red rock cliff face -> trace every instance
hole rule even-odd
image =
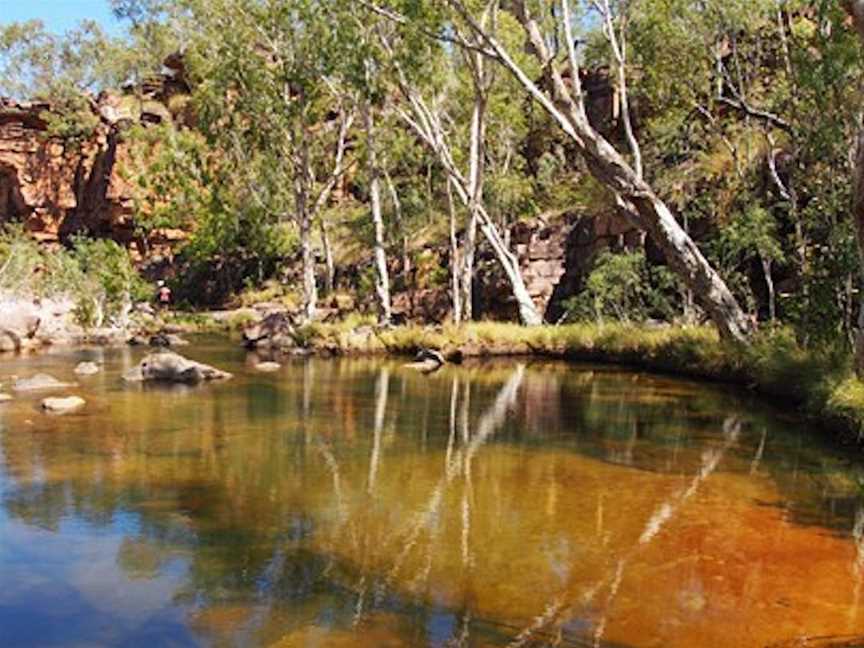
[[[129,89],[130,96],[103,94],[91,101],[91,109],[100,122],[92,136],[80,146],[70,146],[60,139],[49,137],[45,115],[52,107],[44,102],[21,102],[0,98],[0,222],[19,221],[40,241],[64,241],[78,233],[108,238],[129,246],[134,236],[132,190],[118,171],[126,154],[122,133],[134,120],[149,124],[171,117],[165,106],[171,97],[189,91],[179,56],[167,59],[163,73],[152,78],[139,88]],[[137,101],[130,101],[132,89]]]
[[[67,146],[63,141],[48,137],[44,115],[51,107],[43,103],[21,103],[0,99],[0,222],[19,221],[41,241],[62,240],[81,231],[129,242],[132,230],[131,216],[132,212],[131,193],[116,172],[116,164],[120,142],[121,120],[111,121],[110,99],[104,99],[102,105],[93,105],[100,115],[100,123],[93,136],[79,147]]]

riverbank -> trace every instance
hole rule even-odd
[[[501,356],[529,356],[587,362],[619,364],[679,376],[738,385],[789,407],[835,432],[842,442],[860,444],[864,428],[864,384],[854,376],[849,355],[842,351],[816,351],[802,347],[790,332],[783,329],[760,333],[749,347],[721,341],[714,329],[707,327],[650,327],[628,324],[576,324],[557,326],[525,327],[514,324],[486,322],[431,327],[405,326],[381,330],[350,320],[345,322],[312,324],[298,329],[299,346],[306,352],[329,354],[385,354],[409,356],[424,348],[439,350],[450,362],[460,362],[465,359]]]
[[[467,359],[490,357],[534,357],[583,362],[616,364],[690,378],[737,385],[783,404],[835,433],[841,442],[860,445],[864,436],[864,384],[855,377],[848,352],[802,348],[788,329],[761,332],[748,347],[721,341],[713,328],[700,326],[680,327],[611,323],[529,327],[500,322],[475,322],[459,325],[376,327],[369,317],[357,315],[332,322],[319,322],[291,329],[291,346],[261,352],[278,354],[353,355],[381,355],[414,356],[420,348],[438,350],[449,362],[459,363]],[[165,313],[149,322],[147,329],[189,333],[218,333],[234,335],[260,320],[264,313],[251,309],[211,313]],[[103,346],[123,343],[122,336],[84,336],[70,339]]]

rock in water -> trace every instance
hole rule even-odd
[[[296,331],[290,315],[285,312],[276,312],[268,315],[260,322],[246,328],[243,332],[243,343],[248,348],[279,348],[288,349],[297,346]]]
[[[168,347],[185,346],[189,345],[189,342],[175,334],[161,332],[149,338],[149,346],[154,347]]]
[[[428,349],[421,349],[413,362],[404,366],[421,371],[423,373],[431,373],[439,369],[445,364],[445,360],[442,354],[436,350]]]
[[[59,389],[74,386],[74,384],[61,382],[52,376],[45,374],[37,374],[29,378],[17,380],[13,386],[13,391],[30,391],[54,389]]]
[[[47,398],[42,401],[42,408],[44,411],[56,414],[61,414],[73,411],[82,408],[86,403],[85,399],[76,396],[58,398]]]
[[[131,382],[144,382],[149,381],[194,384],[204,381],[229,379],[233,375],[208,365],[190,360],[178,354],[171,352],[159,352],[150,354],[143,358],[138,367],[131,370],[124,375],[124,380]]]
[[[3,403],[8,402],[12,400],[12,396],[8,394],[2,393],[0,393],[0,403]]]
[[[91,362],[80,362],[76,367],[74,371],[77,375],[92,375],[98,373],[100,370],[99,366],[95,363]]]
[[[281,367],[280,363],[274,362],[261,362],[255,365],[255,369],[262,372],[273,372],[278,371]]]

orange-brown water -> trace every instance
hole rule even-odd
[[[508,362],[449,368],[427,377],[393,362],[370,360],[296,360],[275,374],[256,374],[245,354],[222,340],[204,340],[187,354],[237,373],[231,383],[179,389],[124,387],[118,376],[144,352],[120,350],[97,353],[107,370],[93,377],[75,378],[72,368],[96,352],[69,352],[2,362],[0,382],[42,371],[80,384],[71,390],[89,401],[84,411],[60,417],[39,413],[37,393],[0,406],[0,646],[644,646],[752,646],[859,645],[864,631],[864,511],[858,467],[819,441],[820,432],[773,408],[716,387],[606,368]]]

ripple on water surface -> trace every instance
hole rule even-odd
[[[0,364],[0,382],[42,371],[78,385],[68,390],[88,400],[85,409],[62,417],[42,415],[37,404],[45,394],[20,396],[0,409],[0,646],[546,646],[791,646],[816,636],[828,646],[863,634],[864,510],[859,507],[858,468],[818,441],[819,432],[799,424],[786,413],[716,387],[607,368],[504,362],[451,368],[426,377],[392,362],[354,359],[287,361],[278,372],[263,374],[252,369],[256,360],[221,340],[202,339],[187,354],[234,372],[237,378],[224,384],[172,389],[123,386],[120,376],[144,351],[126,350],[62,352]],[[105,370],[93,376],[74,376],[78,360],[103,361]]]

